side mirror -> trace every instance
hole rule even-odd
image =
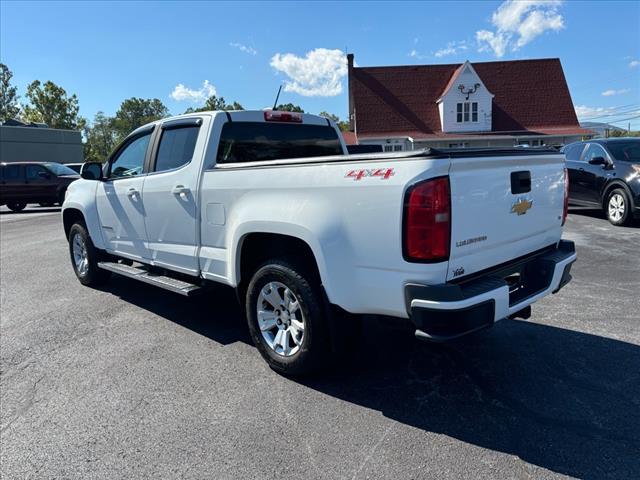
[[[102,164],[94,162],[90,162],[88,163],[84,163],[81,168],[80,173],[81,178],[88,180],[102,180],[103,176],[102,168]]]
[[[48,174],[50,173],[40,171],[39,173],[38,171],[38,176],[41,178],[47,179],[51,179],[51,174]]]
[[[589,164],[594,165],[602,165],[604,166],[608,164],[607,160],[603,157],[594,157],[588,161]]]

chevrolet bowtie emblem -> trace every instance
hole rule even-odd
[[[523,215],[531,208],[533,204],[533,200],[528,200],[524,198],[520,198],[517,202],[512,205],[511,209],[511,213],[516,213],[518,216]]]

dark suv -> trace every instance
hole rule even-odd
[[[569,144],[562,149],[565,154],[569,177],[569,202],[573,205],[602,208],[610,222],[615,225],[627,224],[633,217],[640,218],[640,138],[611,138],[609,139],[597,139]]]
[[[42,207],[64,202],[64,195],[69,184],[80,177],[77,173],[62,164],[54,163],[26,162],[17,162],[13,163],[0,163],[0,205],[6,204],[12,211],[22,211],[28,203],[39,203]]]

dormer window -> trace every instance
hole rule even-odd
[[[457,123],[478,122],[478,102],[458,102],[457,105],[457,110],[456,119]]]

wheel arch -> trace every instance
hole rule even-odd
[[[322,275],[318,258],[309,242],[297,236],[282,233],[270,232],[252,232],[244,234],[240,239],[236,251],[234,283],[240,288],[247,285],[254,270],[262,263],[271,258],[280,258],[295,257],[297,261],[301,261],[308,271],[318,282],[322,282]]]
[[[631,203],[631,207],[634,207],[633,195],[630,189],[625,182],[619,179],[615,179],[610,182],[605,186],[601,199],[601,205],[604,211],[607,207],[607,201],[611,191],[617,188],[622,188],[627,194],[627,196]]]
[[[63,212],[63,225],[65,236],[68,239],[71,227],[79,221],[86,225],[85,217],[82,211],[76,208],[66,208]]]

